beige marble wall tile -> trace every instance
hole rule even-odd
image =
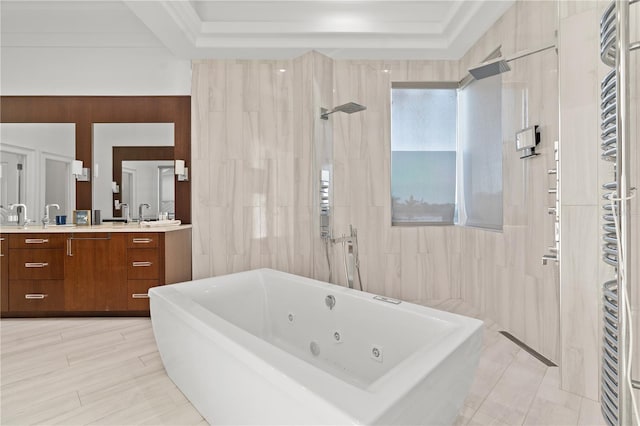
[[[385,254],[383,258],[385,274],[384,273],[385,281],[385,294],[395,298],[402,298],[401,287],[397,284],[402,280],[401,269],[401,254]]]
[[[515,50],[520,51],[537,48],[555,43],[555,31],[557,28],[557,23],[555,18],[557,15],[558,2],[553,0],[544,0],[542,1],[536,1],[534,7],[525,4],[527,2],[520,2],[516,4],[515,25]]]
[[[600,311],[599,304],[601,283],[597,281],[600,258],[600,231],[598,227],[599,206],[563,206],[562,221],[562,244],[563,256],[560,268],[562,287],[562,315],[561,328],[563,389],[594,399],[598,398],[598,369],[600,353],[599,348]]]
[[[594,0],[593,1],[587,0],[582,0],[580,1],[563,1],[559,2],[559,18],[562,19],[575,15],[579,14],[586,11],[590,9],[598,9],[598,1]]]
[[[234,61],[225,61],[226,76],[227,76],[225,87],[226,92],[225,101],[226,127],[227,132],[226,146],[228,158],[238,160],[243,158],[243,115],[244,110],[243,105],[244,94],[245,87],[243,86],[244,66]],[[198,145],[209,145],[208,141],[198,141]]]
[[[226,98],[226,76],[227,68],[225,63],[221,61],[217,61],[215,62],[205,62],[204,65],[207,68],[206,73],[208,80],[208,110],[211,112],[220,112],[225,110]]]
[[[193,187],[196,194],[194,208],[194,244],[197,254],[194,258],[194,270],[198,276],[209,276],[260,267],[276,267],[283,270],[311,275],[314,249],[310,242],[313,223],[310,210],[312,198],[309,189],[299,189],[297,183],[306,188],[311,183],[313,131],[309,120],[314,120],[309,113],[303,121],[304,112],[310,111],[312,99],[305,94],[312,93],[312,81],[304,79],[312,69],[312,56],[293,61],[195,61],[194,102],[194,154]],[[310,254],[294,259],[297,246]]]

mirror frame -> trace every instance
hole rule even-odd
[[[90,166],[93,161],[93,136],[92,132],[94,123],[174,123],[174,159],[184,159],[187,167],[191,168],[191,96],[0,96],[0,123],[75,123],[76,149],[75,158]],[[175,182],[175,217],[184,223],[191,224],[191,181],[178,181],[176,175]],[[92,210],[92,180],[88,182],[76,182],[76,210]]]

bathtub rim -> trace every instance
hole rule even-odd
[[[285,383],[301,394],[309,393],[314,397],[320,399],[356,423],[372,424],[415,387],[457,349],[466,343],[474,344],[473,339],[481,339],[483,321],[403,301],[399,306],[372,299],[376,294],[363,292],[308,278],[267,268],[262,268],[217,277],[213,277],[151,288],[149,292],[151,307],[151,319],[153,323],[154,307],[160,302],[189,326],[203,333],[223,349],[235,354],[239,360],[255,373],[268,380]],[[266,277],[277,278],[286,277],[333,293],[361,299],[366,302],[383,304],[385,309],[409,311],[421,316],[439,320],[452,325],[453,330],[434,345],[423,345],[371,383],[365,388],[359,387],[329,373],[282,349],[217,315],[179,290],[181,286],[197,284],[203,286],[209,283],[220,281],[217,285],[226,284],[222,281],[230,275],[240,278],[244,275],[259,279],[264,289]]]

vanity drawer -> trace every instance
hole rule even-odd
[[[8,259],[8,247],[9,239],[7,234],[1,234],[0,237],[0,312],[7,312],[9,308],[8,307],[8,269],[9,264]]]
[[[158,250],[154,249],[129,249],[127,252],[127,276],[129,280],[134,280],[139,279],[143,280],[159,278],[159,271]]]
[[[9,249],[44,249],[65,248],[65,234],[58,234],[44,233],[42,234],[13,234],[9,236]]]
[[[127,290],[128,304],[127,309],[137,311],[149,311],[149,301],[148,292],[149,288],[154,287],[159,285],[158,280],[128,280],[128,292]]]
[[[127,247],[131,249],[132,248],[158,248],[159,233],[129,233],[127,239]]]
[[[9,279],[28,280],[59,280],[64,279],[64,251],[59,249],[43,249],[39,250],[11,249],[9,253]]]
[[[13,312],[32,311],[64,311],[64,280],[11,280],[9,283],[9,310]]]
[[[9,243],[7,234],[2,234],[0,237],[0,257],[6,257],[8,252],[8,243]]]

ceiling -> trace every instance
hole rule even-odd
[[[512,5],[514,0],[284,0],[130,1],[97,1],[93,0],[75,1],[18,1],[2,0],[1,5],[1,47],[118,47],[165,47],[177,57],[188,59],[205,58],[292,58],[313,49],[333,58],[366,59],[459,59],[486,30]]]

